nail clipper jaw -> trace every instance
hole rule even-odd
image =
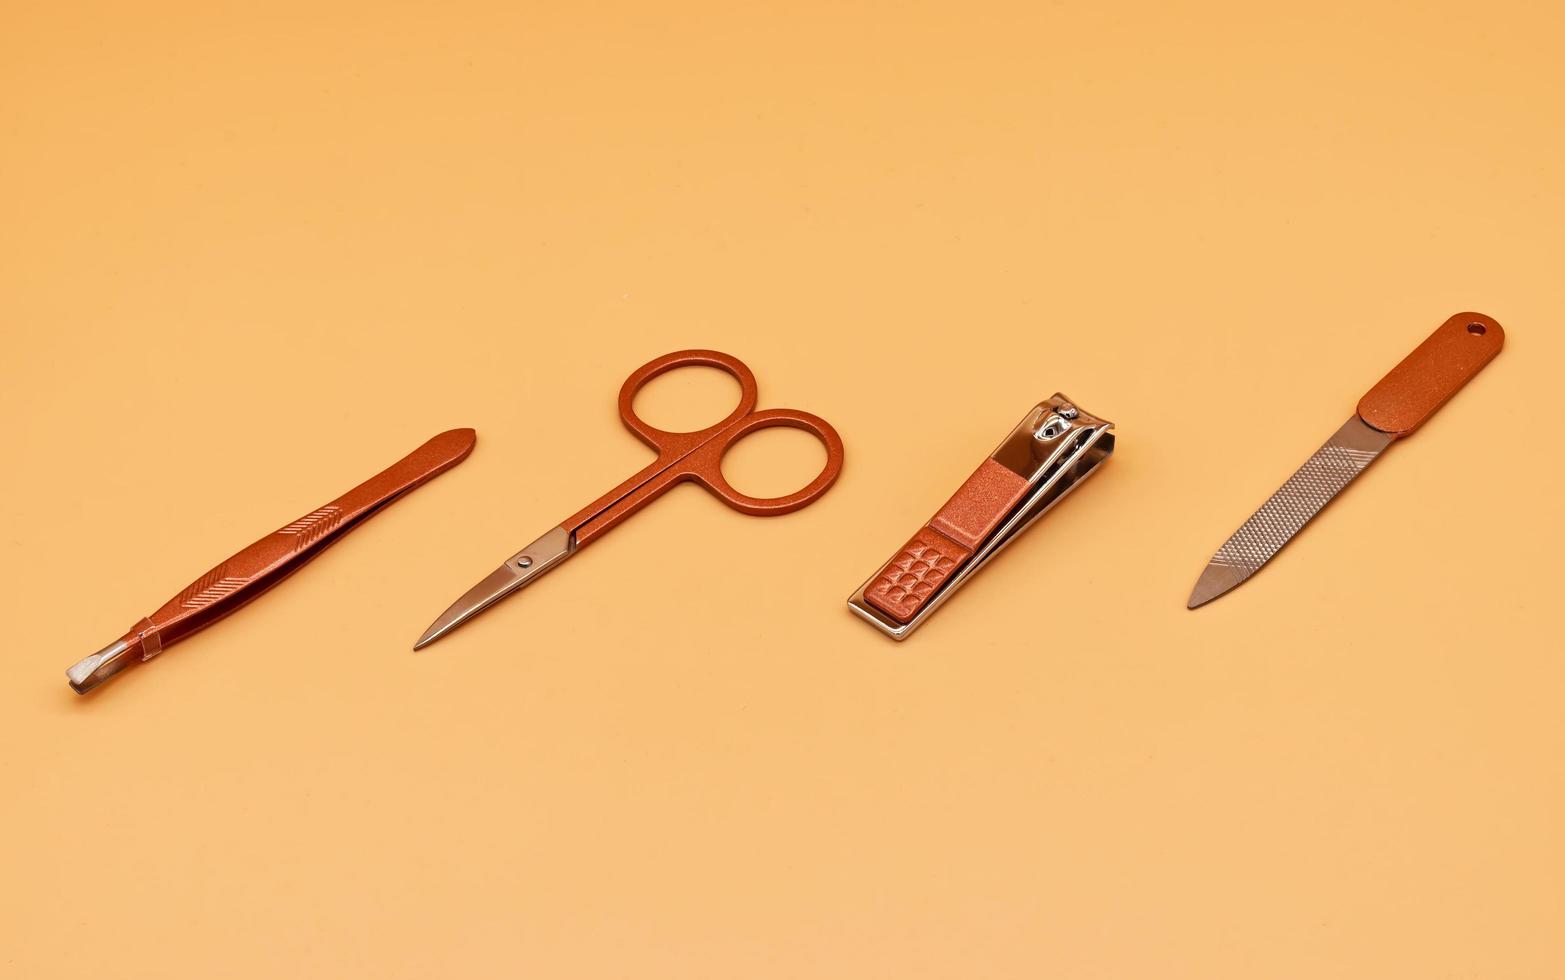
[[[1061,393],[1057,393],[1043,404],[1049,407],[1052,418],[1046,419],[1040,437],[1047,437],[1050,433],[1050,426],[1056,422],[1068,426],[1067,434],[1070,438],[1062,440],[1073,454],[1080,451],[1080,455],[1072,459],[1068,479],[1073,484],[1082,478],[1113,452],[1115,437],[1113,430],[1113,423],[1082,410]]]
[[[1010,542],[1086,479],[1114,451],[1113,423],[1082,411],[1063,394],[1058,393],[1034,407],[988,458],[1026,481],[1026,492],[961,563],[926,596],[910,618],[893,618],[866,598],[869,589],[885,576],[884,569],[865,582],[847,601],[852,612],[892,639],[902,640]]]
[[[1035,407],[1011,439],[1026,431],[1031,445],[1031,468],[1023,474],[1029,480],[1030,490],[1013,513],[976,552],[970,566],[950,584],[957,586],[1076,487],[1112,454],[1115,440],[1112,423],[1081,410],[1061,392]],[[993,458],[1003,463],[998,450]]]
[[[991,455],[994,460],[1031,482],[1036,482],[1058,464],[1060,460],[1082,442],[1100,430],[1110,429],[1113,424],[1083,411],[1060,392],[1036,405]],[[1111,435],[1104,433],[1102,437],[1112,439]]]

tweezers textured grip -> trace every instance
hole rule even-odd
[[[134,648],[140,646],[140,659],[149,659],[157,650],[201,629],[232,612],[293,572],[373,513],[465,459],[477,440],[473,429],[456,429],[439,434],[398,462],[328,504],[314,510],[257,541],[202,575],[123,637]]]
[[[932,599],[946,580],[971,558],[974,552],[1022,499],[1029,485],[1025,478],[990,458],[979,467],[925,526],[882,568],[864,594],[864,599],[898,622],[907,623]]]

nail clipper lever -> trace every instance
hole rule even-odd
[[[1096,469],[1114,450],[1113,424],[1083,411],[1059,393],[1034,407],[933,518],[920,529],[898,554],[851,596],[848,603],[853,612],[893,639],[902,640],[971,576]]]

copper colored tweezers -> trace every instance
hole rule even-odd
[[[476,442],[475,430],[465,428],[446,431],[432,438],[403,459],[353,489],[257,541],[204,574],[111,645],[73,665],[66,673],[71,687],[80,695],[88,692],[132,664],[152,659],[167,647],[223,618],[282,580],[383,507],[466,459]]]

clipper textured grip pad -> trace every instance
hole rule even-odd
[[[990,458],[981,465],[923,528],[883,567],[865,593],[865,599],[898,623],[907,623],[931,600],[944,582],[972,557],[973,553],[1025,496],[1029,481]]]

